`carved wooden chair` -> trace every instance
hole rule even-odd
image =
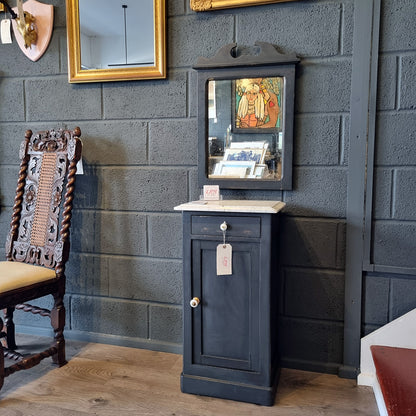
[[[21,163],[10,231],[6,243],[6,253],[7,261],[0,261],[0,307],[4,312],[4,324],[0,317],[0,389],[3,385],[4,378],[19,370],[28,369],[38,364],[46,357],[52,357],[53,362],[61,366],[65,364],[65,342],[63,334],[65,322],[65,310],[63,300],[65,289],[65,266],[69,253],[69,235],[76,168],[77,163],[81,156],[82,146],[80,139],[81,130],[77,127],[74,131],[62,130],[45,131],[32,135],[32,131],[28,130],[21,145],[20,154]],[[50,318],[54,334],[53,342],[49,348],[41,352],[24,356],[16,351],[15,332],[13,317],[15,308]],[[50,294],[54,297],[53,310],[44,309],[25,303]],[[4,357],[17,361],[5,367]]]

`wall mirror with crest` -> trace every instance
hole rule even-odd
[[[165,0],[66,0],[68,55],[68,72],[69,82],[92,82],[132,80],[166,78],[165,5]]]
[[[200,186],[207,184],[217,184],[220,188],[239,189],[292,189],[292,160],[295,68],[299,60],[295,55],[286,55],[279,53],[273,45],[258,41],[253,48],[239,52],[235,43],[223,46],[212,59],[200,58],[193,68],[197,70],[198,84],[198,166]]]

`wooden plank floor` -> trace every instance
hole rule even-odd
[[[68,364],[61,368],[54,367],[49,359],[44,360],[42,364],[29,370],[19,372],[6,378],[3,388],[0,392],[0,416],[83,416],[87,415],[112,416],[160,415],[167,416],[216,416],[220,415],[235,416],[263,415],[290,416],[344,416],[359,415],[378,416],[377,406],[371,389],[367,387],[357,387],[354,380],[341,379],[336,376],[295,370],[283,369],[274,407],[266,407],[220,399],[184,394],[180,392],[181,355],[99,344],[67,341],[67,350]],[[24,342],[30,339],[25,337]]]

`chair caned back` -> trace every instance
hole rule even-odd
[[[82,146],[80,139],[81,130],[77,127],[74,131],[64,130],[58,130],[42,131],[32,136],[32,131],[28,130],[21,145],[20,152],[21,163],[12,218],[11,229],[6,242],[6,255],[8,260],[28,263],[57,269],[63,267],[68,257],[69,251],[69,233],[76,168],[77,163],[81,156]]]

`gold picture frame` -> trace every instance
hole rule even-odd
[[[67,28],[68,56],[68,79],[70,83],[141,80],[166,78],[166,21],[165,0],[153,0],[153,10],[154,28],[153,32],[154,40],[154,61],[146,66],[119,67],[98,69],[84,69],[81,65],[81,45],[79,0],[66,0]]]
[[[217,9],[221,9],[241,7],[260,5],[275,3],[295,1],[299,0],[190,0],[190,6],[192,10],[197,11],[208,11]]]

